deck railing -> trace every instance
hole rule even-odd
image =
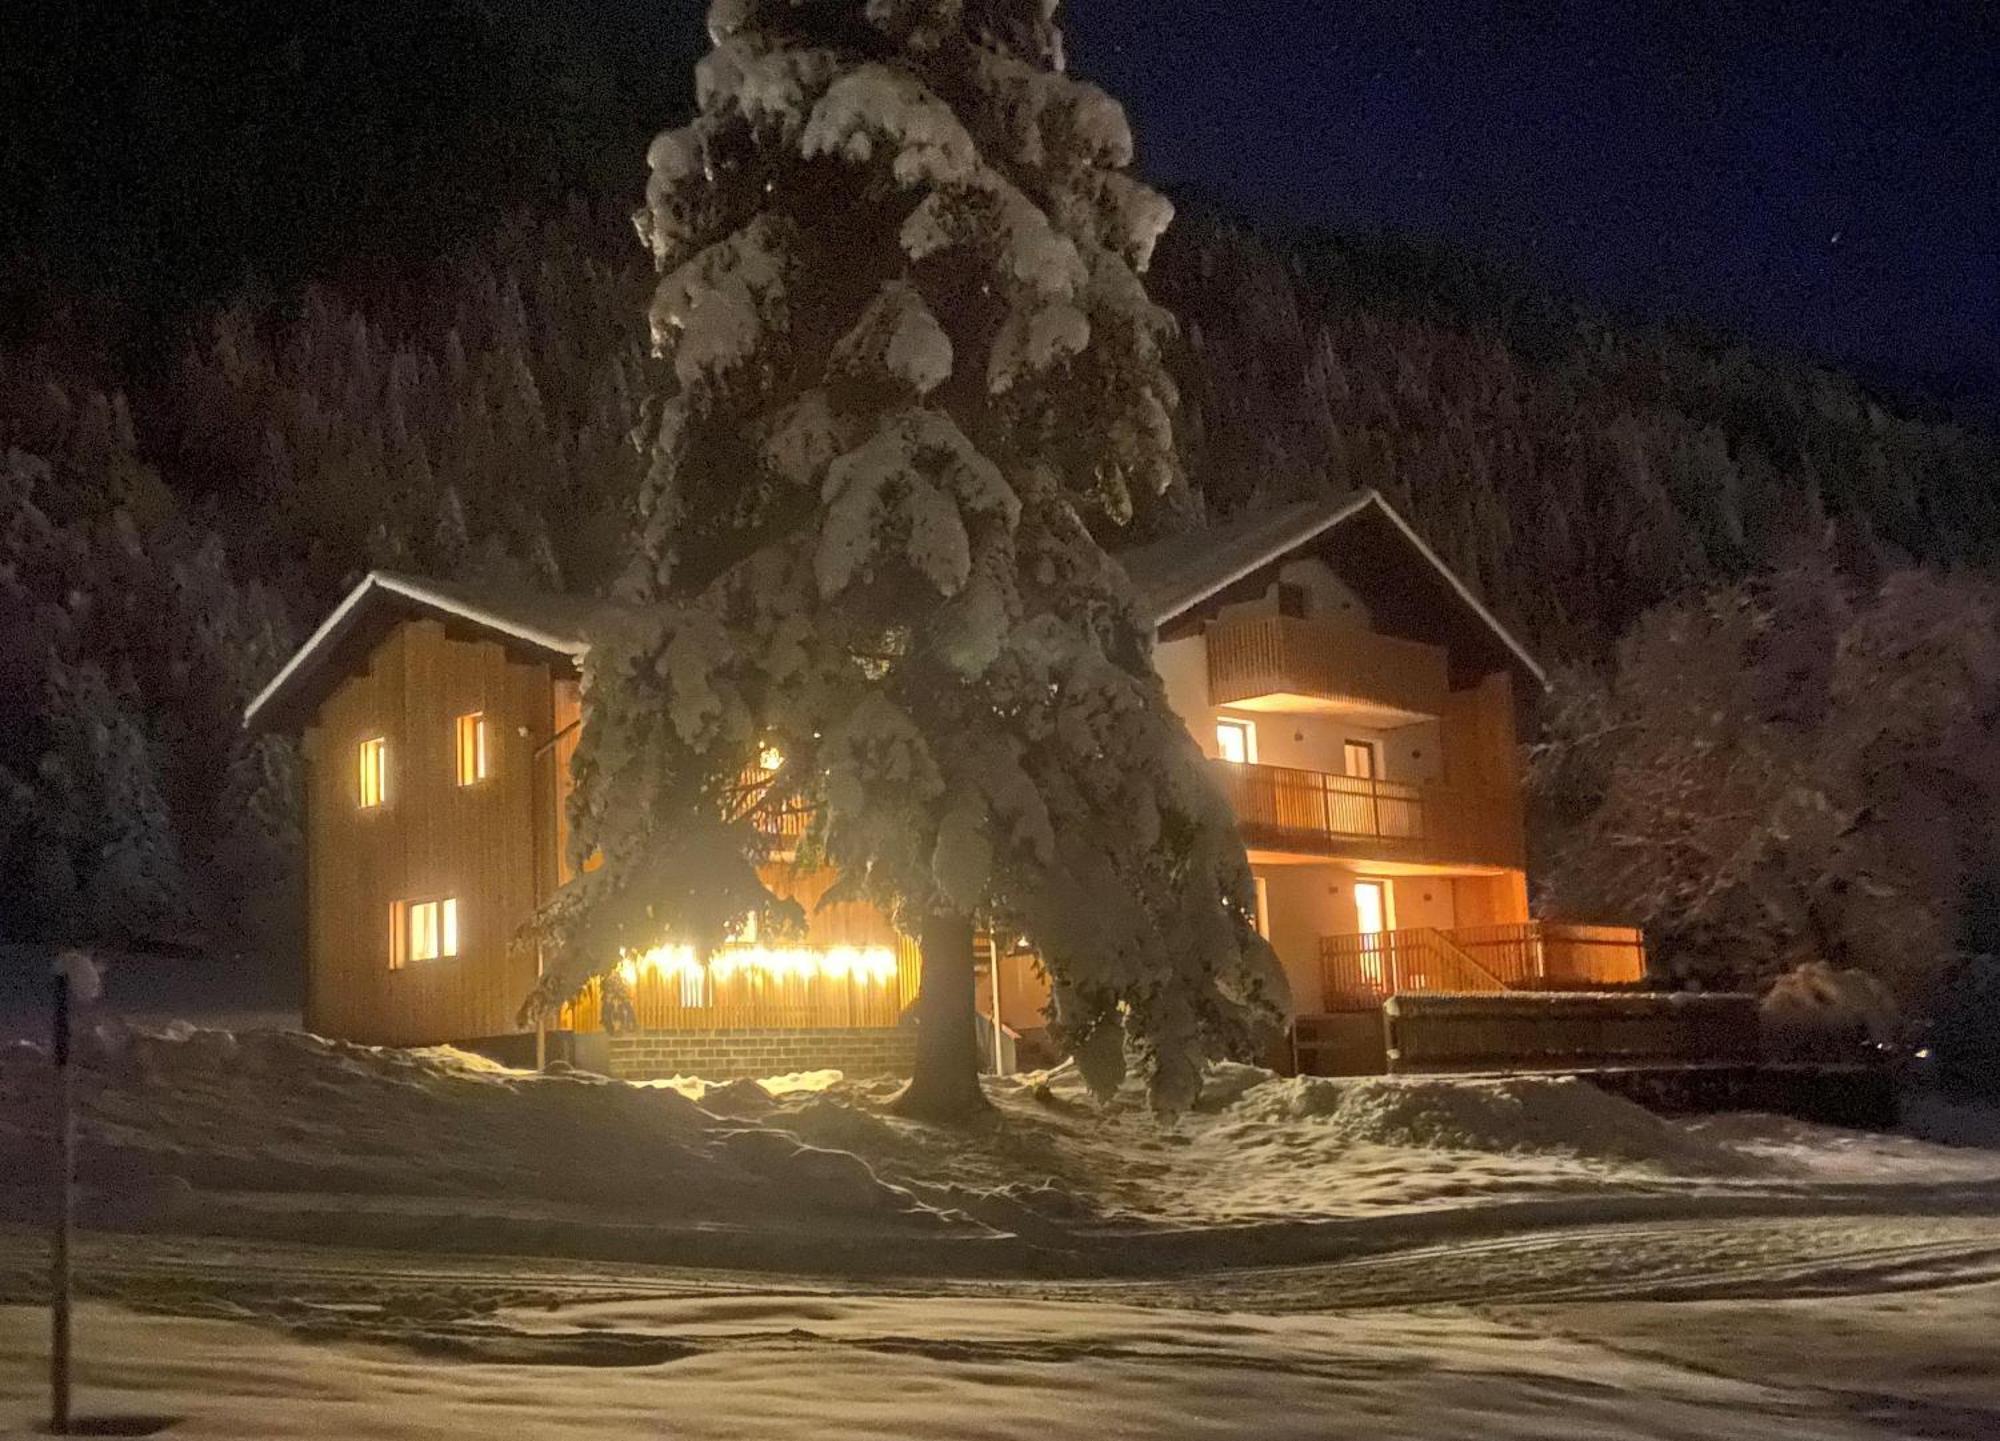
[[[1328,1010],[1356,1003],[1375,1004],[1393,994],[1408,992],[1467,992],[1504,990],[1506,985],[1451,942],[1447,934],[1434,928],[1409,928],[1371,934],[1324,937],[1321,946],[1322,988]]]
[[[1647,959],[1643,931],[1632,927],[1549,922],[1527,922],[1518,924],[1454,929],[1450,934],[1458,946],[1514,989],[1568,989],[1607,984],[1629,984],[1644,979]]]
[[[1643,933],[1634,928],[1541,922],[1452,929],[1410,928],[1365,935],[1330,935],[1321,941],[1322,1004],[1328,1011],[1377,1004],[1394,994],[1499,992],[1517,990],[1577,990],[1639,982],[1647,972]]]
[[[1227,706],[1274,694],[1294,694],[1373,707],[1387,707],[1413,715],[1438,715],[1448,692],[1446,653],[1441,647],[1385,636],[1356,626],[1275,615],[1215,621],[1205,630],[1210,702]]]
[[[1285,767],[1217,761],[1214,770],[1247,836],[1270,838],[1335,836],[1416,840],[1426,835],[1424,791],[1414,786]]]
[[[1292,850],[1332,849],[1356,841],[1375,843],[1367,848],[1384,859],[1519,865],[1521,847],[1518,815],[1504,797],[1480,795],[1441,785],[1419,786],[1284,767],[1216,761],[1213,769],[1249,845]]]

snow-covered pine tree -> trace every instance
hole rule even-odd
[[[1192,1102],[1205,1056],[1250,1048],[1285,1008],[1283,975],[1252,925],[1251,877],[1232,821],[1150,664],[1150,627],[1097,535],[1173,525],[1192,509],[1171,433],[1176,396],[1160,352],[1172,325],[1138,280],[1171,207],[1125,173],[1133,143],[1120,106],[1064,71],[1054,0],[715,0],[694,123],[656,139],[640,228],[663,275],[651,315],[680,386],[661,402],[625,624],[590,654],[573,849],[604,858],[551,905],[536,928],[548,970],[530,1010],[556,1006],[589,977],[668,936],[707,949],[756,916],[764,936],[802,919],[758,879],[773,842],[759,818],[801,802],[815,809],[803,854],[837,870],[834,896],[873,900],[923,947],[918,1069],[900,1104],[908,1113],[950,1118],[982,1104],[975,1074],[972,942],[977,922],[1030,937],[1050,971],[1056,1032],[1100,1089],[1117,1084],[1134,1052],[1162,1109]],[[767,781],[745,783],[769,755],[783,758]]]

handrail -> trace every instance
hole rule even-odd
[[[1304,837],[1347,837],[1416,841],[1426,835],[1426,789],[1390,781],[1263,764],[1215,761],[1212,768],[1245,831]]]

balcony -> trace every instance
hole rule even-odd
[[[1205,632],[1210,703],[1250,710],[1347,712],[1368,715],[1384,727],[1412,723],[1441,714],[1449,688],[1446,653],[1439,647],[1389,637],[1355,627],[1274,615],[1213,622]]]
[[[1322,1007],[1330,1011],[1377,1005],[1392,995],[1419,993],[1496,993],[1512,991],[1579,991],[1643,981],[1647,970],[1643,932],[1631,927],[1538,922],[1452,929],[1412,928],[1367,935],[1328,936],[1321,940]]]
[[[1441,785],[1418,786],[1267,765],[1214,761],[1213,772],[1236,814],[1243,837],[1249,847],[1427,864],[1464,864],[1517,867],[1523,863],[1518,809],[1505,796],[1481,794]]]

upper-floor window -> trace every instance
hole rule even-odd
[[[1371,780],[1380,778],[1379,751],[1376,742],[1349,740],[1344,743],[1343,752],[1345,774],[1352,778]]]
[[[361,741],[358,750],[358,792],[359,804],[363,809],[381,806],[386,798],[386,737],[374,737]]]
[[[487,724],[483,713],[471,713],[457,717],[456,728],[456,764],[457,784],[466,786],[487,778],[489,771],[489,757]]]
[[[400,968],[408,964],[457,956],[459,943],[457,898],[441,898],[431,900],[398,902],[392,909],[392,968]]]
[[[1255,727],[1253,722],[1230,718],[1218,719],[1216,726],[1217,755],[1223,760],[1239,764],[1254,764],[1257,760]]]

